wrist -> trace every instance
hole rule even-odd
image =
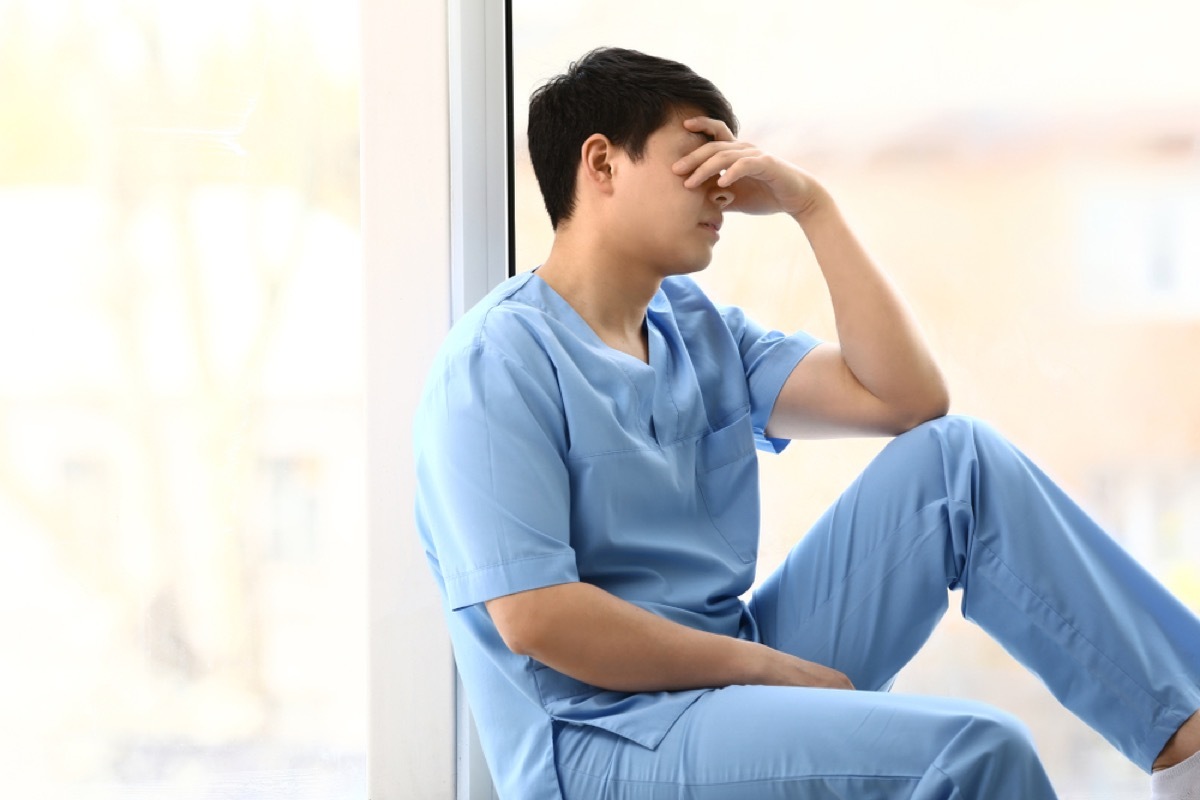
[[[737,655],[732,683],[744,685],[769,685],[773,683],[771,663],[776,651],[765,645],[751,641],[734,639],[738,646],[734,649]]]
[[[836,207],[832,196],[825,188],[814,181],[806,203],[798,210],[790,213],[791,217],[803,228]]]

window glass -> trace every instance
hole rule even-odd
[[[366,627],[361,280],[358,223],[358,4],[321,0],[209,0],[205,2],[0,0],[0,404],[0,676],[0,796],[34,798],[364,798],[366,791]]]
[[[1029,452],[1194,609],[1200,610],[1200,484],[1199,372],[1191,367],[1200,352],[1200,269],[1196,199],[1200,194],[1200,52],[1191,40],[1198,13],[1187,2],[914,2],[760,3],[749,9],[710,0],[676,3],[513,0],[517,268],[532,269],[547,254],[552,235],[529,163],[524,135],[529,92],[587,50],[603,44],[630,47],[685,62],[723,88],[742,122],[742,136],[818,174],[914,308],[950,381],[955,411],[986,418]],[[1029,723],[1056,785],[1064,796],[1099,798],[1144,794],[1145,777],[1059,706],[996,645],[952,610],[920,656],[901,675],[896,691],[944,693],[981,699],[1014,712]],[[698,278],[716,299],[743,306],[764,324],[836,338],[826,289],[801,233],[789,219],[728,217],[712,265]],[[764,497],[760,575],[769,570],[883,445],[881,440],[798,443],[778,457],[761,457]]]

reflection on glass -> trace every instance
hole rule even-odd
[[[601,44],[629,47],[683,61],[723,89],[742,121],[742,135],[820,175],[913,305],[949,378],[956,411],[986,418],[1033,455],[1193,609],[1200,609],[1200,374],[1192,367],[1200,350],[1200,201],[1200,55],[1184,29],[1197,13],[1184,2],[1093,4],[1069,0],[1033,4],[923,3],[773,3],[753,14],[731,13],[727,4],[701,0],[684,4],[514,1],[514,105],[516,113],[516,268],[531,269],[548,253],[551,233],[524,146],[524,111],[530,91],[586,51]],[[1141,797],[1146,778],[1050,699],[1041,686],[972,626],[952,613],[898,683],[897,690],[979,697],[1028,721],[1054,782],[1064,797]],[[788,220],[728,217],[712,264],[698,279],[719,300],[740,305],[765,324],[835,337],[826,290],[802,236]],[[871,441],[803,443],[762,462],[764,497],[761,573],[777,561],[883,444]]]
[[[357,20],[354,6],[336,2],[78,3],[61,0],[0,0],[0,341],[0,635],[3,639],[0,795],[7,797],[267,797],[360,798],[365,795],[365,676],[364,515],[357,151]]]

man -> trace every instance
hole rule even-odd
[[[907,307],[849,230],[830,195],[807,173],[736,138],[737,121],[721,92],[683,65],[622,49],[593,51],[535,93],[530,108],[530,153],[556,236],[541,268],[504,282],[456,325],[434,365],[417,421],[418,526],[445,604],[457,661],[501,798],[678,798],[1050,798],[1054,793],[1021,724],[994,709],[963,701],[893,695],[884,691],[944,614],[947,586],[964,591],[963,610],[1046,682],[1057,698],[1153,776],[1155,798],[1197,797],[1200,761],[1200,621],[1150,577],[1014,447],[977,420],[946,418],[948,389]],[[708,266],[725,213],[790,214],[809,240],[829,288],[837,323],[837,344],[764,330],[734,308],[716,308],[687,276]],[[864,433],[898,435],[751,596],[759,531],[755,447],[778,452],[792,438]]]

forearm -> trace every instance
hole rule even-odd
[[[948,393],[944,379],[909,308],[882,270],[877,266],[853,233],[829,193],[823,189],[816,189],[811,203],[802,211],[792,216],[801,226],[813,250],[830,292],[840,348],[847,366],[864,388],[889,406],[926,418],[943,414],[948,404]]]
[[[567,583],[494,600],[486,604],[509,647],[571,677],[604,689],[632,692],[666,691],[718,687],[739,684],[772,684],[850,686],[840,673],[792,657],[756,643],[693,629],[660,617],[587,583]]]

